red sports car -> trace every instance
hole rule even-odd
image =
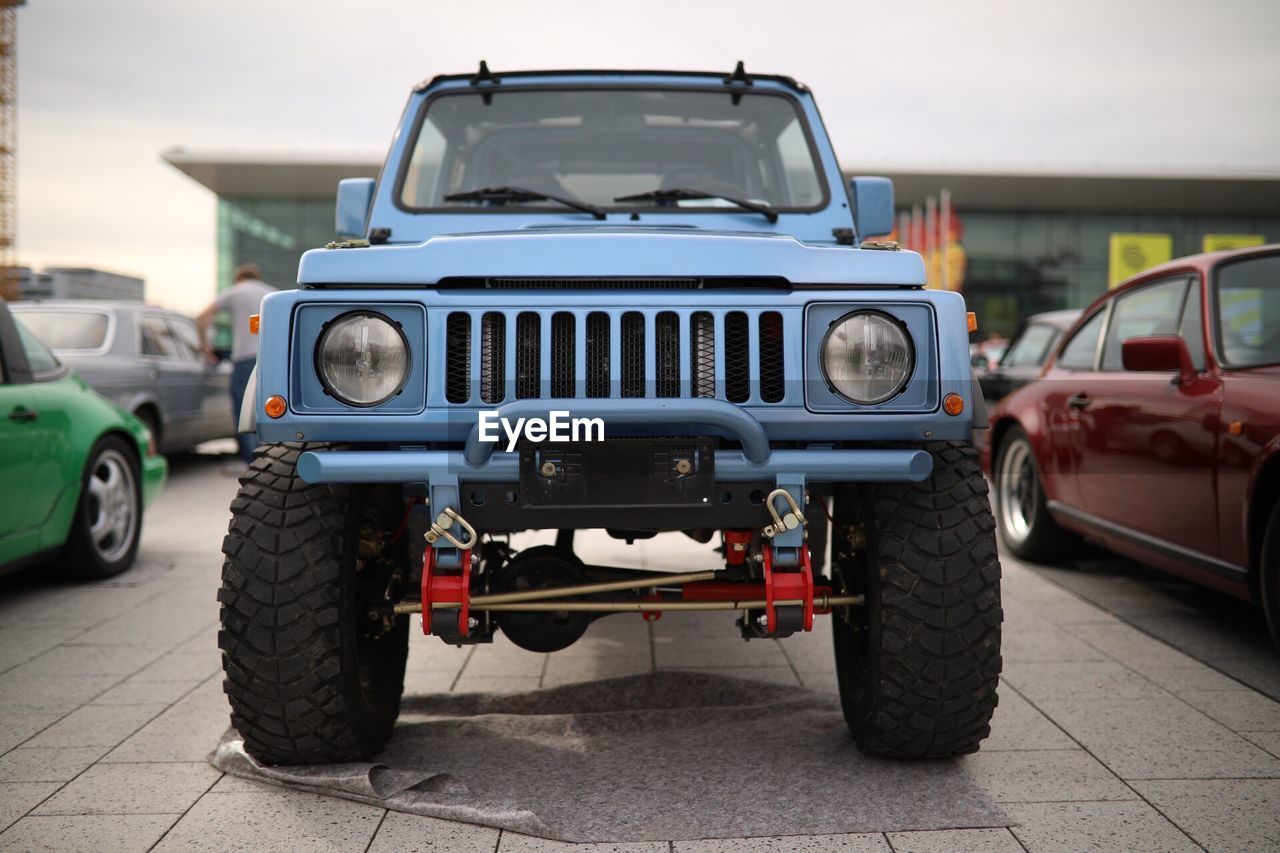
[[[1061,553],[1073,535],[1081,535],[1114,551],[1262,605],[1273,634],[1280,643],[1280,244],[1182,258],[1149,271],[1098,298],[1064,337],[1038,380],[1010,394],[993,409],[984,465],[996,484],[996,517],[1006,548],[1018,557],[1046,561]]]

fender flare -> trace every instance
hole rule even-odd
[[[255,363],[248,381],[242,403],[241,410],[237,413],[238,433],[251,433],[256,432],[256,413],[258,409],[257,393],[258,389],[257,375],[258,365]]]

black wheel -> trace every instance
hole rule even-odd
[[[996,453],[994,470],[995,488],[995,510],[1001,537],[1007,550],[1021,559],[1044,561],[1060,558],[1078,542],[1075,536],[1059,527],[1049,513],[1034,450],[1025,432],[1019,426],[1011,426],[1004,435]]]
[[[122,573],[130,567],[135,559],[141,532],[142,519],[141,478],[136,448],[120,437],[108,436],[97,443],[90,453],[83,477],[81,492],[67,543],[61,562],[63,573],[82,579],[102,579]]]
[[[408,563],[404,540],[392,541],[404,507],[373,493],[308,484],[296,474],[296,460],[308,446],[290,443],[260,446],[232,504],[232,519],[224,544],[220,644],[233,726],[243,736],[248,753],[270,764],[315,764],[369,759],[383,748],[398,715],[407,655],[409,619],[370,612],[394,594]]]
[[[134,412],[134,416],[143,422],[152,436],[152,440],[158,453],[162,445],[162,439],[161,426],[158,412],[149,406],[144,406]]]
[[[1275,644],[1280,648],[1280,503],[1272,511],[1263,538],[1259,576],[1260,593],[1268,626]]]
[[[935,466],[929,481],[913,484],[850,485],[836,490],[832,547],[832,580],[839,593],[865,595],[865,605],[838,608],[832,619],[839,688],[844,715],[859,749],[870,755],[905,759],[940,758],[974,752],[989,733],[989,722],[997,702],[1001,632],[1000,571],[987,487],[971,447],[962,443],[930,444]]]

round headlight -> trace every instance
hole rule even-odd
[[[317,374],[326,392],[347,405],[365,407],[380,405],[398,394],[407,380],[410,367],[410,358],[408,342],[401,328],[386,317],[375,312],[355,311],[338,317],[327,325],[318,341],[315,358]]]
[[[829,384],[840,394],[854,403],[868,405],[884,402],[902,391],[910,378],[914,367],[914,349],[909,335],[898,321],[880,312],[863,310],[849,313],[833,323],[823,340],[821,354],[823,371]]]

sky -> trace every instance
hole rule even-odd
[[[438,73],[470,72],[483,57],[495,71],[535,68],[668,68],[727,71],[741,58],[750,72],[790,74],[813,88],[842,165],[951,164],[958,168],[1132,172],[1280,174],[1280,0],[1053,0],[876,3],[793,0],[650,0],[646,2],[331,0],[31,0],[18,11],[18,262],[34,266],[91,266],[146,277],[148,301],[197,312],[213,295],[216,205],[212,193],[160,160],[168,147],[354,153],[380,160],[412,84]]]

